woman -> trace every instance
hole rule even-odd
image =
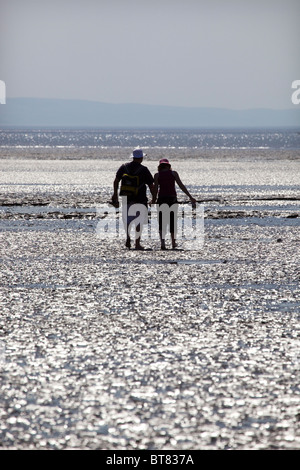
[[[156,198],[159,206],[158,215],[159,213],[159,231],[161,243],[161,249],[166,249],[165,242],[166,227],[169,223],[169,227],[172,243],[172,249],[175,249],[176,245],[176,233],[177,229],[176,224],[178,204],[175,183],[177,183],[180,188],[190,199],[194,207],[196,200],[192,197],[187,189],[182,182],[177,172],[172,170],[168,159],[164,158],[159,161],[158,172],[154,177],[154,184],[152,204],[156,203]],[[168,213],[168,217],[163,217],[163,204],[166,204],[170,209],[172,206],[172,210],[165,211],[164,214]]]

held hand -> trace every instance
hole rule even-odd
[[[119,203],[118,196],[114,195],[112,197],[112,203],[115,208],[119,208]]]

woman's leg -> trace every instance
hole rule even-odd
[[[163,237],[163,230],[162,223],[163,225],[162,217],[162,213],[163,212],[159,211],[159,233],[161,244],[161,248],[162,250],[166,249],[165,243],[165,239]]]
[[[173,210],[170,213],[170,230],[172,246],[172,249],[175,249],[177,245],[176,241],[177,227],[177,215],[178,209],[177,200],[175,204],[174,202],[172,205]]]

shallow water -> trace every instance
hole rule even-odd
[[[145,238],[144,245],[152,251],[125,250],[123,238],[104,240],[96,236],[96,206],[109,200],[114,175],[120,161],[4,159],[0,161],[0,374],[1,386],[0,409],[0,442],[3,449],[167,449],[180,450],[205,449],[300,449],[299,367],[300,257],[299,214],[300,185],[298,160],[230,161],[174,161],[183,179],[204,207],[204,245],[180,240],[178,250],[160,251],[158,240]],[[149,166],[154,171],[157,164],[153,160]]]

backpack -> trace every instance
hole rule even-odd
[[[142,168],[141,166],[134,174],[124,173],[121,179],[120,197],[121,196],[137,196],[139,188],[143,185],[140,185],[140,179],[138,175],[139,171],[140,172]],[[126,165],[125,164],[125,167],[128,173],[128,169]]]

